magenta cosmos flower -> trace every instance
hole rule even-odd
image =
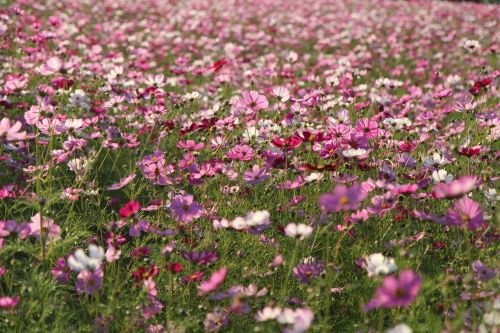
[[[20,130],[22,126],[21,122],[18,121],[12,124],[8,118],[4,117],[0,122],[0,141],[21,141],[25,139],[26,137],[26,132],[21,132],[18,130]]]
[[[268,107],[268,101],[266,97],[264,95],[260,95],[257,91],[243,91],[242,96],[241,103],[248,108],[252,109],[253,111],[257,111]]]
[[[236,145],[227,153],[227,157],[232,160],[248,161],[252,159],[254,151],[253,150],[250,146],[246,145]]]
[[[19,297],[17,296],[13,297],[0,297],[0,308],[8,308],[15,307],[19,302]]]
[[[87,270],[80,272],[77,277],[75,284],[76,289],[78,293],[82,293],[91,294],[98,290],[102,287],[103,277],[103,271],[100,269],[93,271]]]
[[[444,198],[449,199],[458,198],[472,191],[476,186],[477,180],[477,176],[464,176],[449,183],[440,183],[435,186],[432,191],[432,196],[437,199],[442,199]]]
[[[189,223],[198,218],[201,217],[202,211],[203,210],[201,205],[194,201],[193,196],[189,194],[183,195],[177,194],[171,201],[170,208],[172,212],[178,221],[185,222]]]
[[[375,308],[386,308],[405,307],[410,305],[415,299],[421,287],[421,279],[417,274],[410,270],[405,270],[400,273],[399,279],[393,276],[389,276],[385,278],[381,285],[377,290],[375,295],[365,306],[365,311],[369,311]]]
[[[483,217],[483,213],[479,204],[473,200],[467,197],[464,197],[454,203],[454,209],[449,211],[446,216],[448,224],[465,227],[472,231],[479,228],[483,225],[484,221]]]
[[[319,205],[321,209],[327,212],[336,212],[343,211],[354,210],[358,207],[360,202],[366,198],[367,194],[362,188],[361,184],[355,184],[349,188],[344,185],[337,185],[331,193],[324,193],[320,196],[319,201]]]

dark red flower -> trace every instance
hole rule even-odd
[[[167,264],[165,268],[169,271],[173,273],[178,273],[182,271],[183,269],[183,267],[181,263],[175,262],[173,263],[171,263]]]
[[[152,278],[156,276],[159,272],[159,268],[155,265],[151,265],[147,267],[142,266],[137,269],[131,273],[131,275],[135,280],[138,283],[149,278]]]

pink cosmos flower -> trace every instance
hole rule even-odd
[[[446,216],[446,219],[449,224],[459,226],[465,227],[466,226],[469,230],[473,231],[481,227],[484,223],[483,213],[479,204],[473,200],[465,196],[454,203],[454,209],[449,211]]]
[[[108,189],[109,190],[117,190],[122,188],[129,184],[129,183],[135,179],[136,175],[136,173],[133,173],[128,176],[120,179],[121,180],[117,183],[109,186]]]
[[[477,180],[477,176],[464,176],[449,183],[440,183],[434,186],[432,190],[432,196],[437,199],[441,199],[445,198],[448,199],[459,198],[472,191],[476,186]]]
[[[268,102],[267,98],[263,95],[260,95],[258,92],[254,91],[244,91],[242,94],[242,98],[240,101],[243,105],[250,109],[254,111],[257,111],[268,107]]]
[[[419,188],[417,184],[405,184],[401,185],[397,185],[389,187],[388,187],[391,191],[392,193],[397,194],[408,194],[416,192],[418,189]]]
[[[233,160],[248,161],[252,159],[253,157],[253,150],[250,146],[246,145],[236,145],[227,153],[227,157]]]
[[[94,271],[87,270],[80,272],[77,277],[75,284],[76,291],[79,293],[93,294],[94,292],[98,290],[102,287],[103,277],[103,273],[102,269],[98,269]]]
[[[44,236],[46,242],[48,243],[52,241],[59,240],[61,231],[59,226],[55,224],[53,220],[46,217],[41,217],[39,213],[31,218],[31,223],[29,224],[30,228],[30,236],[34,237],[38,240],[40,240],[40,222],[42,219],[42,229]]]
[[[202,296],[218,288],[220,284],[224,281],[228,271],[226,267],[223,267],[217,271],[213,273],[209,280],[203,281],[198,288],[199,289],[198,296]]]
[[[184,195],[178,194],[171,201],[170,208],[172,212],[178,221],[189,223],[201,216],[203,210],[201,205],[194,201],[193,195],[188,194]]]
[[[381,285],[377,290],[375,296],[365,306],[365,311],[369,311],[376,308],[386,308],[405,307],[410,305],[415,299],[421,287],[421,279],[417,274],[410,270],[405,270],[400,273],[399,278],[395,278],[394,276],[389,276],[385,278]]]
[[[15,307],[19,302],[19,296],[14,296],[16,297],[0,297],[0,308],[8,308]]]
[[[6,142],[15,141],[21,141],[25,139],[26,137],[26,132],[22,132],[18,131],[20,130],[22,126],[21,122],[18,121],[12,124],[8,118],[4,117],[0,122],[0,141],[8,141]]]
[[[197,143],[193,140],[187,140],[186,142],[180,141],[176,144],[177,147],[182,149],[187,150],[198,151],[203,149],[204,148],[204,144],[203,142]]]
[[[373,138],[377,136],[378,134],[378,124],[377,122],[370,119],[360,119],[356,121],[356,130],[361,133],[363,133],[366,138]]]
[[[61,59],[57,57],[50,57],[46,63],[42,65],[38,68],[38,72],[42,75],[46,76],[58,73],[71,73],[78,64],[77,58],[73,57],[68,61],[63,63]]]
[[[366,198],[367,194],[362,188],[362,186],[358,184],[355,184],[350,188],[344,185],[337,185],[331,193],[324,193],[320,196],[319,201],[319,205],[321,209],[327,212],[337,212],[341,211],[354,210],[358,207],[360,202]]]
[[[271,176],[270,175],[265,168],[261,168],[257,165],[253,165],[251,172],[250,170],[245,171],[243,177],[246,182],[250,184],[254,185],[263,181],[269,178]]]

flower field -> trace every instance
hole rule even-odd
[[[0,332],[287,332],[384,332],[395,333],[428,332],[500,332],[500,215],[495,208],[499,198],[500,77],[500,5],[434,1],[316,0],[103,0],[8,0],[0,8]]]

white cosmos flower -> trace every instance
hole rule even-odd
[[[305,182],[310,182],[321,181],[323,178],[323,174],[318,172],[314,172],[312,173],[311,173],[304,178]]]
[[[402,324],[399,324],[394,327],[387,330],[386,333],[412,333],[412,329],[407,325],[404,323],[400,323]]]
[[[358,149],[348,149],[343,151],[342,154],[345,158],[358,157],[364,155],[368,152],[366,151],[368,150],[360,148]]]
[[[300,223],[302,224],[289,223],[285,228],[284,230],[286,235],[293,238],[297,238],[301,240],[311,235],[314,229],[310,226],[305,224]]]
[[[431,157],[426,158],[423,162],[424,166],[429,167],[435,166],[439,166],[443,165],[447,163],[447,159],[442,156],[438,153],[434,153]]]
[[[90,244],[88,248],[89,255],[87,256],[82,249],[77,249],[74,254],[70,255],[68,258],[68,264],[71,270],[78,272],[81,272],[87,270],[95,270],[100,267],[103,260],[105,256],[103,248],[94,244]]]
[[[277,98],[283,103],[289,100],[290,98],[290,93],[288,89],[284,87],[280,86],[279,86],[272,88],[272,94]]]
[[[267,306],[261,310],[256,313],[255,319],[258,321],[262,321],[273,320],[277,318],[281,313],[282,309],[278,307],[271,307]]]
[[[393,258],[389,258],[380,253],[375,253],[368,256],[365,260],[367,266],[366,268],[368,272],[368,276],[373,276],[381,274],[387,274],[397,270],[397,266]]]
[[[454,177],[445,170],[443,169],[439,169],[441,170],[436,170],[432,172],[432,178],[434,182],[435,183],[439,183],[443,182],[448,183],[452,181],[453,181]]]

